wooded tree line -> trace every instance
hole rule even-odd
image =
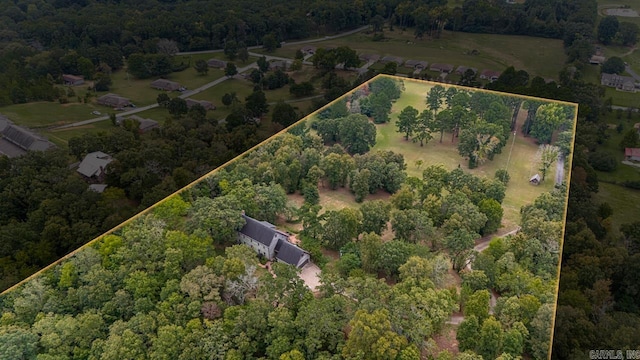
[[[437,37],[444,28],[460,31],[532,35],[564,39],[572,59],[587,60],[593,50],[589,42],[592,38],[596,15],[596,1],[545,1],[529,0],[522,4],[510,4],[485,0],[465,0],[461,6],[451,9],[442,1],[417,2],[394,0],[380,0],[365,2],[314,1],[303,8],[289,2],[279,1],[268,6],[245,1],[211,3],[206,1],[175,2],[151,0],[135,4],[89,0],[79,2],[59,1],[43,1],[28,3],[17,3],[4,0],[0,7],[1,54],[0,105],[41,100],[50,101],[59,97],[52,85],[64,70],[77,70],[71,73],[92,77],[95,72],[106,74],[123,66],[123,59],[133,56],[134,64],[143,64],[142,57],[154,64],[151,68],[134,67],[141,77],[161,75],[172,67],[163,60],[179,51],[223,49],[230,59],[247,57],[246,46],[260,45],[272,50],[283,41],[346,30],[370,24],[377,30],[385,21],[394,26],[413,28],[417,38],[427,34]],[[331,56],[319,56],[318,67],[342,57],[347,68],[358,62],[356,57],[339,49],[326,52]],[[72,49],[82,60],[78,68],[62,67],[56,63]],[[612,24],[613,37],[619,32],[625,43],[634,43],[626,25]]]
[[[61,149],[48,152],[31,152],[20,158],[1,158],[2,174],[0,182],[0,201],[5,209],[0,216],[0,239],[2,243],[0,273],[0,288],[5,289],[15,283],[93,238],[116,226],[137,212],[153,204],[268,137],[270,132],[267,128],[259,132],[257,127],[243,122],[230,128],[204,116],[206,112],[200,106],[195,106],[185,114],[178,113],[164,123],[160,129],[140,136],[137,126],[112,129],[108,132],[92,133],[70,139],[68,152],[79,162],[90,152],[101,151],[111,155],[115,160],[108,166],[106,181],[108,187],[102,195],[88,189],[88,184],[68,164],[69,158],[66,150]]]
[[[597,161],[598,157],[590,156],[606,139],[607,123],[603,115],[609,110],[602,87],[584,81],[581,71],[582,61],[570,58],[571,63],[560,74],[560,88],[542,87],[533,83],[527,85],[497,81],[503,90],[528,95],[547,97],[578,103],[577,127],[563,251],[562,268],[556,317],[552,358],[557,359],[569,359],[589,356],[589,350],[598,348],[635,349],[640,341],[633,330],[640,326],[640,306],[636,292],[637,276],[635,272],[638,256],[631,246],[637,242],[636,223],[625,224],[618,229],[613,228],[609,218],[616,210],[605,202],[599,203],[592,199],[592,194],[598,192],[598,177],[590,161]],[[575,46],[589,44],[581,59],[585,58],[593,49],[589,39],[580,36],[572,40]],[[570,56],[575,50],[570,46],[565,48]],[[594,28],[584,28],[585,33],[593,34]]]
[[[362,354],[382,359],[419,359],[422,352],[434,349],[433,335],[438,334],[454,310],[462,303],[467,316],[483,319],[480,344],[459,357],[474,356],[472,350],[487,356],[489,344],[504,343],[490,351],[516,355],[528,352],[538,359],[550,335],[549,302],[553,300],[556,260],[547,250],[557,250],[563,204],[562,189],[544,195],[523,210],[523,230],[517,237],[494,241],[485,257],[478,255],[472,272],[463,271],[468,290],[460,295],[446,284],[450,265],[462,271],[479,231],[491,232],[487,224],[499,225],[506,180],[479,179],[459,169],[448,171],[442,166],[426,167],[422,179],[406,177],[389,201],[365,201],[361,209],[347,208],[320,213],[321,208],[305,195],[305,203],[299,210],[287,207],[286,192],[297,191],[296,182],[317,187],[330,182],[332,168],[325,159],[343,157],[361,172],[367,170],[379,180],[365,182],[366,188],[390,186],[377,168],[404,170],[403,157],[388,151],[350,156],[339,145],[327,146],[304,123],[216,173],[190,189],[159,204],[150,213],[92,245],[20,289],[0,298],[0,355],[71,357],[111,359],[133,356],[144,359],[168,356],[178,359],[231,358],[298,359],[360,359]],[[275,222],[280,216],[303,222],[302,244],[321,260],[320,248],[341,249],[341,259],[323,270],[319,295],[314,297],[290,265],[273,264],[274,276],[262,269],[252,249],[235,245],[236,231],[243,225],[242,210],[252,217]],[[507,297],[494,318],[481,318],[489,310],[480,293],[494,287]],[[396,239],[383,242],[380,236],[389,220]],[[358,177],[353,170],[337,186],[346,186]],[[380,274],[397,280],[393,287],[376,277]]]

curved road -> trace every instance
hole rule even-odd
[[[368,29],[368,25],[349,31],[331,36],[288,43],[283,44],[283,46],[292,46],[323,41],[343,37]],[[201,92],[219,84],[228,79],[228,77],[224,76],[196,89],[183,92],[179,97],[185,98]],[[53,130],[69,128],[81,126],[101,121],[109,120],[109,116],[102,116],[51,128]],[[135,114],[140,112],[158,107],[158,103],[136,108],[118,113],[119,116],[126,116]],[[211,53],[215,53],[223,51],[221,48],[216,50],[211,50],[191,52],[182,52],[176,54],[178,55],[185,55]],[[292,60],[292,59],[255,53],[248,53],[253,56],[265,56],[267,60]],[[258,68],[255,62],[238,69],[238,74],[245,72],[252,68]],[[258,49],[263,46],[252,46],[247,49]],[[313,63],[306,61],[302,63],[308,65]]]

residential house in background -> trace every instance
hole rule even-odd
[[[601,85],[615,88],[619,90],[626,91],[635,91],[635,80],[633,77],[623,76],[615,74],[602,73],[601,78]]]
[[[179,83],[165,79],[157,79],[150,84],[151,87],[159,90],[170,91],[175,91],[179,90],[182,86]]]
[[[0,153],[11,158],[20,156],[25,154],[29,151],[45,151],[56,146],[46,139],[27,129],[16,125],[7,118],[1,115],[0,116]]]
[[[369,62],[373,63],[377,62],[380,58],[380,55],[376,54],[361,53],[363,54],[359,54],[359,59],[365,62]]]
[[[395,56],[386,56],[381,59],[380,60],[381,63],[386,64],[392,62],[396,63],[397,66],[401,66],[402,65],[404,61],[402,58]]]
[[[210,67],[215,68],[224,68],[227,66],[227,62],[223,60],[212,58],[207,61],[207,65]]]
[[[109,155],[100,151],[98,151],[87,154],[79,165],[77,171],[79,173],[85,177],[85,179],[93,183],[103,183],[106,173],[106,169],[107,165],[113,161],[113,158]]]
[[[640,148],[625,148],[625,160],[632,161],[640,161]]]
[[[636,130],[640,136],[640,121],[639,123],[635,123],[634,125],[634,129],[636,129]]]
[[[282,60],[275,60],[270,62],[269,63],[269,70],[274,70],[279,69],[283,71],[287,70],[291,64],[291,62],[290,61]]]
[[[84,84],[84,78],[81,76],[72,75],[68,74],[63,74],[62,77],[64,85],[69,86],[75,86]]]
[[[492,82],[497,80],[501,74],[501,72],[493,70],[485,69],[480,73],[480,79],[488,80]]]
[[[305,45],[305,46],[301,48],[301,52],[305,55],[311,55],[315,54],[316,50],[317,50],[316,47],[309,45]]]
[[[252,248],[260,255],[270,260],[275,260],[301,268],[310,261],[310,257],[309,253],[289,241],[289,234],[276,229],[275,225],[265,221],[259,221],[243,214],[241,214],[246,223],[238,232],[238,242],[246,245]]]
[[[126,107],[132,105],[129,99],[120,96],[112,93],[110,93],[102,96],[97,99],[98,104],[111,107],[117,108],[121,108]]]
[[[188,98],[186,99],[185,99],[187,107],[190,109],[194,105],[198,104],[205,108],[205,110],[215,110],[216,108],[214,104],[208,101],[204,100],[196,100]]]
[[[132,115],[125,118],[127,119],[136,120],[139,124],[139,133],[145,133],[152,130],[152,129],[159,128],[159,124],[157,121],[147,118],[143,118],[139,116],[135,115]],[[116,124],[120,126],[125,119],[119,115],[116,119]]]
[[[442,73],[450,73],[454,70],[454,65],[450,64],[437,63],[433,63],[428,70],[435,71]]]
[[[475,75],[477,72],[477,68],[469,67],[461,65],[457,67],[455,71],[456,74],[462,75],[468,70],[472,70]]]

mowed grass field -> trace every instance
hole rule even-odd
[[[613,214],[611,219],[612,231],[617,232],[621,224],[629,223],[639,221],[638,216],[640,212],[640,190],[629,189],[622,186],[603,182],[599,182],[599,191],[592,196],[596,203],[601,203],[605,202],[609,204],[613,210]]]
[[[407,173],[411,176],[422,177],[422,171],[427,165],[442,164],[451,171],[460,165],[464,170],[480,177],[493,178],[496,170],[506,168],[510,175],[511,179],[508,185],[503,205],[504,210],[503,225],[507,228],[514,228],[519,222],[519,212],[521,207],[531,202],[542,193],[553,190],[556,166],[552,166],[547,175],[547,180],[538,186],[529,184],[530,177],[537,173],[537,168],[533,161],[538,148],[533,139],[523,137],[520,133],[514,138],[512,134],[501,154],[496,155],[493,161],[489,161],[475,169],[468,169],[467,161],[459,155],[457,148],[457,138],[451,143],[451,134],[444,133],[443,143],[439,143],[439,134],[432,134],[435,138],[422,147],[417,143],[404,140],[403,134],[397,132],[395,124],[398,114],[409,104],[420,111],[426,107],[425,101],[426,95],[432,84],[415,80],[404,80],[406,90],[393,106],[390,123],[377,126],[377,142],[372,151],[379,150],[390,150],[403,154],[407,168]],[[521,110],[519,122],[523,121],[526,116],[526,112]],[[419,169],[416,164],[417,159],[424,163]]]
[[[564,65],[565,57],[561,40],[509,35],[478,34],[444,31],[440,39],[431,39],[426,37],[421,40],[415,39],[411,29],[403,32],[397,29],[393,31],[385,30],[386,41],[372,42],[372,35],[359,33],[341,38],[313,43],[315,47],[340,46],[348,46],[360,53],[375,53],[382,56],[389,55],[399,56],[406,60],[410,59],[425,60],[431,63],[438,62],[475,67],[480,70],[487,69],[501,71],[512,64],[517,69],[524,69],[532,76],[538,75],[547,78],[557,78],[559,69]],[[293,57],[295,53],[301,46],[284,46],[275,51],[272,55],[287,57]],[[470,55],[471,50],[477,50],[479,55]]]

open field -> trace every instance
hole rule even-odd
[[[620,162],[624,159],[624,151],[620,149],[619,144],[623,137],[625,132],[633,127],[634,123],[640,122],[640,117],[637,113],[633,114],[631,119],[627,119],[627,113],[623,111],[620,119],[617,119],[616,110],[606,115],[606,119],[610,125],[607,131],[608,139],[602,145],[598,146],[598,151],[605,151],[615,155],[616,159]],[[598,179],[611,183],[617,183],[629,180],[635,180],[640,181],[640,168],[635,167],[619,163],[617,168],[611,172],[597,171]],[[623,126],[623,131],[619,134],[615,128],[620,122]]]
[[[79,137],[88,133],[110,132],[114,127],[108,119],[104,121],[98,122],[82,126],[56,130],[47,130],[40,132],[56,145],[66,147],[69,140],[74,137]]]
[[[640,92],[635,93],[631,92],[620,91],[614,88],[606,87],[605,90],[605,99],[611,97],[613,105],[628,107],[632,107],[637,108],[640,104]]]
[[[636,190],[627,188],[617,185],[603,182],[599,182],[599,192],[593,195],[593,199],[598,203],[607,202],[613,210],[612,221],[612,229],[617,230],[621,224],[639,221],[637,214],[640,214],[640,190]]]
[[[382,55],[393,55],[402,57],[406,59],[419,59],[434,62],[441,62],[476,67],[480,70],[485,69],[502,70],[511,65],[518,69],[523,69],[529,72],[531,76],[538,75],[547,78],[557,78],[557,69],[562,68],[565,58],[561,40],[509,35],[498,35],[463,33],[445,31],[440,39],[431,39],[415,40],[412,31],[402,32],[397,28],[394,32],[385,31],[385,35],[388,39],[384,41],[374,42],[371,35],[360,33],[340,38],[314,43],[315,47],[334,46],[348,46],[360,53],[376,53]],[[301,46],[286,46],[276,50],[272,55],[292,58]],[[479,51],[479,55],[469,55],[470,51],[475,49]]]
[[[382,149],[398,152],[404,155],[408,175],[421,177],[421,170],[425,167],[432,164],[442,164],[451,171],[459,165],[466,171],[480,177],[493,178],[496,170],[507,169],[511,177],[503,204],[504,211],[503,226],[514,227],[519,221],[519,211],[522,206],[531,202],[542,193],[554,189],[555,165],[547,175],[547,180],[537,187],[529,184],[529,178],[537,172],[535,165],[531,162],[538,148],[533,139],[517,135],[515,139],[511,136],[501,154],[496,155],[493,161],[489,161],[475,169],[468,169],[466,160],[459,155],[457,148],[457,140],[451,141],[451,134],[444,133],[443,142],[439,144],[439,134],[433,134],[434,138],[422,148],[419,144],[404,140],[403,135],[396,131],[395,122],[400,111],[410,104],[421,112],[426,106],[424,99],[430,87],[419,81],[404,81],[406,90],[392,108],[391,122],[383,125],[378,125],[377,143],[373,150]],[[423,160],[423,165],[419,170],[416,164],[416,160]],[[521,110],[522,118],[518,121],[523,121],[526,114]],[[507,167],[507,162],[512,148],[511,158]]]

